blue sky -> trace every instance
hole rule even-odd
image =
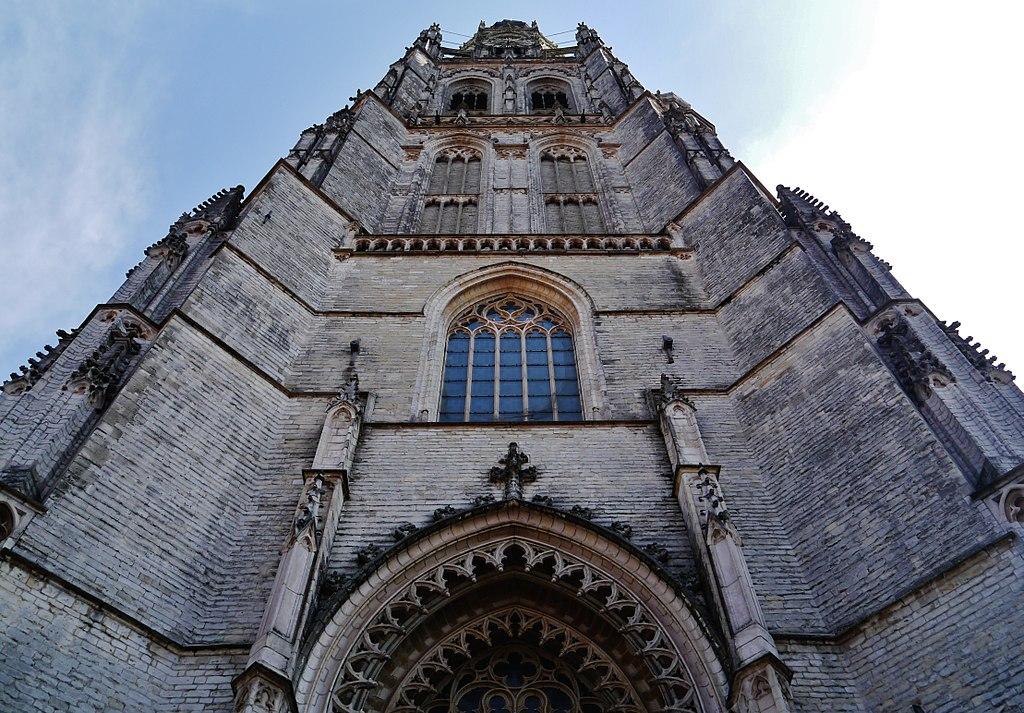
[[[888,260],[903,283],[943,318],[961,320],[969,332],[1024,375],[1024,343],[1018,311],[1022,236],[1017,168],[1024,158],[1020,124],[1020,73],[1024,60],[1016,30],[1024,19],[1016,4],[961,3],[749,2],[474,2],[218,2],[216,3],[8,2],[0,22],[0,296],[7,308],[0,315],[0,370],[5,375],[52,338],[54,329],[76,326],[95,304],[107,299],[148,245],[163,237],[169,222],[217,190],[240,183],[251,188],[292,145],[300,131],[346,104],[357,88],[371,87],[425,26],[437,20],[445,30],[446,44],[460,42],[482,20],[535,19],[554,40],[569,41],[580,19],[594,27],[647,88],[677,92],[717,125],[723,141],[769,185],[800,185],[831,204]]]

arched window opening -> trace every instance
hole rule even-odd
[[[8,503],[0,503],[0,542],[8,538],[14,531],[17,525],[17,516],[13,508]]]
[[[544,80],[530,85],[529,90],[531,114],[551,114],[555,113],[556,106],[560,106],[564,112],[568,113],[572,111],[569,88],[565,83],[555,80]]]
[[[454,320],[448,334],[439,420],[452,422],[519,421],[573,421],[583,419],[573,339],[568,320],[541,302],[509,294],[482,302],[467,310]]]
[[[583,151],[572,147],[559,147],[544,151],[541,157],[541,182],[544,199],[545,220],[547,231],[553,233],[604,233],[604,226],[597,200],[596,188],[586,155]]]
[[[478,226],[478,206],[481,187],[482,163],[478,152],[467,148],[450,148],[440,152],[435,161],[427,187],[427,196],[420,221],[420,233],[476,233]]]
[[[487,113],[489,109],[489,86],[484,82],[471,80],[456,83],[452,86],[448,104],[448,113],[457,114],[460,110],[464,110],[468,113],[473,114]]]

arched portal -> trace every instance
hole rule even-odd
[[[349,593],[314,637],[295,687],[300,710],[314,713],[482,711],[493,701],[495,711],[532,709],[586,713],[599,710],[723,712],[726,681],[715,638],[684,593],[668,581],[655,563],[626,543],[607,536],[593,526],[549,508],[515,501],[505,501],[444,520],[386,553]]]

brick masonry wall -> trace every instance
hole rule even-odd
[[[735,169],[691,207],[683,218],[682,227],[687,242],[695,246],[699,255],[697,261],[711,305],[716,305],[739,288],[774,260],[792,241],[781,217],[770,201],[753,183],[744,170]]]
[[[514,256],[509,255],[442,257],[427,256],[389,257],[377,256],[357,257],[338,263],[334,270],[331,288],[323,303],[323,309],[386,312],[421,312],[426,301],[437,290],[460,277],[486,266],[505,262],[530,264],[553,271],[579,284],[591,297],[597,310],[630,309],[689,309],[703,307],[703,295],[696,269],[692,262],[660,254],[639,256]]]
[[[407,142],[407,133],[396,117],[371,98],[361,105],[355,125],[346,138],[335,162],[323,183],[323,189],[326,194],[343,205],[369,232],[377,232],[382,221],[387,203],[380,198],[388,195],[392,183],[401,168],[403,155],[400,145]]]
[[[224,573],[243,546],[241,528],[275,416],[285,404],[283,395],[193,329],[172,320],[107,412],[64,476],[58,491],[47,502],[48,513],[33,520],[14,550],[171,637],[186,643],[249,639],[265,602],[257,596],[253,599],[245,582],[229,582]]]
[[[0,711],[46,713],[106,713],[112,711],[154,711],[159,713],[222,712],[232,711],[230,679],[244,663],[244,651],[175,653],[150,638],[147,634],[60,587],[5,561],[0,564],[0,695]]]
[[[634,526],[634,542],[639,545],[658,540],[673,554],[668,567],[687,580],[693,572],[686,531],[672,491],[671,470],[660,434],[654,425],[581,425],[573,426],[506,426],[481,428],[461,425],[367,426],[354,465],[350,500],[346,503],[331,558],[332,570],[351,573],[356,567],[355,551],[365,543],[394,544],[390,532],[405,520],[420,526],[430,524],[433,510],[448,505],[467,508],[478,495],[502,496],[500,486],[488,483],[488,471],[506,453],[509,441],[517,441],[541,472],[536,482],[526,487],[526,500],[537,494],[551,496],[558,507],[585,506],[597,510],[596,521],[606,525],[618,519]]]
[[[1018,713],[1024,710],[1024,611],[1020,604],[1024,595],[1024,550],[1019,539],[992,548],[972,558],[929,585],[905,597],[860,628],[844,644],[848,669],[854,676],[869,710],[891,713],[906,711],[917,701],[927,713],[959,713],[963,711]]]
[[[751,437],[751,444],[828,626],[839,626],[883,604],[914,580],[930,575],[939,563],[988,539],[994,525],[966,499],[966,482],[847,313],[838,310],[799,338],[784,353],[735,388],[737,409]]]

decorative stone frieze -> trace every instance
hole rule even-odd
[[[631,253],[653,251],[667,251],[677,247],[687,250],[688,246],[674,246],[672,238],[663,236],[631,235],[602,236],[589,234],[525,235],[497,235],[480,238],[457,235],[424,235],[403,236],[375,236],[359,237],[355,242],[355,253],[469,253],[504,252],[515,253],[530,252],[553,253],[578,252],[616,252]],[[545,199],[558,200],[557,196],[547,196]],[[436,199],[451,197],[439,195]],[[578,197],[574,195],[569,199],[574,200]],[[590,193],[591,200],[596,197]]]

